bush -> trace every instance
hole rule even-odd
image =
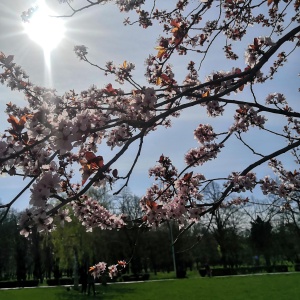
[[[146,273],[142,275],[142,280],[146,280],[145,281],[150,279],[150,274],[148,273]]]
[[[47,279],[47,281],[46,281],[49,286],[66,285],[72,285],[74,283],[74,279],[70,278],[63,278],[59,279]]]
[[[237,271],[236,269],[222,268],[214,268],[216,269],[212,269],[212,276],[222,276],[237,275]]]
[[[186,278],[186,270],[182,269],[181,270],[177,270],[176,273],[176,277],[180,279],[185,278]]]
[[[150,276],[150,274],[148,273],[143,273],[145,274],[140,274],[124,275],[122,277],[123,281],[127,282],[132,281],[144,281],[149,280]]]
[[[274,268],[274,272],[288,272],[288,266],[286,265],[275,265]]]
[[[15,288],[19,286],[19,282],[17,281],[1,281],[0,284],[0,289],[3,288]]]
[[[22,282],[16,281],[1,281],[0,284],[0,289],[3,288],[9,288],[26,287],[33,287],[38,286],[39,282],[38,280],[28,280],[24,281],[20,281]]]
[[[277,272],[275,273],[284,272],[288,272],[288,266],[286,265],[276,265],[274,266],[268,266],[270,267],[265,266],[245,267],[238,268],[234,269],[226,268],[227,269],[222,268],[218,268],[212,269],[212,276],[227,276],[241,274],[245,275],[246,274],[268,273],[270,273]],[[206,271],[201,269],[200,268],[199,273],[203,278],[206,275]],[[300,265],[298,265],[299,267],[299,272],[300,270]],[[295,271],[296,269],[296,264],[295,266]]]

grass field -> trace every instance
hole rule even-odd
[[[196,278],[177,280],[155,281],[150,281],[141,283],[119,284],[114,284],[106,286],[96,286],[97,293],[95,297],[91,296],[83,295],[78,292],[73,290],[69,291],[64,287],[23,289],[9,290],[0,290],[0,300],[78,300],[87,299],[140,300],[195,300],[203,299],[222,300],[292,300],[299,299],[300,293],[300,274],[284,274],[282,275],[266,275],[256,276],[234,277]]]

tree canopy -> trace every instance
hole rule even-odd
[[[138,161],[143,159],[143,142],[160,127],[168,128],[189,108],[199,112],[199,124],[193,132],[198,145],[182,154],[186,165],[180,171],[166,153],[157,158],[156,165],[148,171],[154,181],[140,201],[142,216],[134,221],[140,226],[155,227],[171,219],[176,220],[183,231],[199,221],[205,215],[212,213],[222,205],[241,205],[249,201],[248,193],[259,187],[264,195],[272,194],[285,200],[279,209],[293,209],[293,205],[299,203],[297,197],[300,187],[299,158],[299,116],[297,97],[298,88],[286,84],[285,90],[277,91],[276,78],[299,56],[300,0],[224,0],[178,1],[171,4],[157,1],[129,0],[101,1],[60,1],[61,5],[69,8],[69,13],[58,14],[57,18],[75,17],[89,9],[97,9],[99,4],[115,3],[123,13],[136,12],[136,17],[132,14],[124,21],[124,25],[131,26],[133,33],[137,25],[147,30],[156,24],[160,24],[157,43],[153,46],[155,52],[145,53],[145,68],[145,77],[147,85],[141,84],[139,78],[134,77],[135,64],[124,59],[121,66],[110,60],[103,66],[90,61],[88,52],[92,45],[75,45],[74,50],[79,59],[91,65],[108,77],[104,88],[93,85],[88,89],[76,93],[73,86],[63,95],[58,95],[55,90],[35,85],[23,69],[14,62],[14,55],[0,53],[0,81],[10,89],[23,92],[27,102],[26,106],[20,107],[13,103],[7,103],[8,129],[0,136],[0,172],[31,179],[15,197],[0,207],[7,212],[25,190],[31,190],[29,207],[19,221],[24,235],[28,235],[35,224],[40,232],[54,229],[54,218],[68,221],[69,204],[73,208],[74,214],[88,230],[97,227],[108,229],[125,227],[127,223],[126,215],[111,211],[85,194],[93,186],[110,185],[117,195],[128,185]],[[223,155],[232,144],[240,150],[235,154],[246,158],[251,154],[251,161],[242,169],[237,168],[234,160],[229,162],[232,172],[224,174],[222,167],[216,169],[214,178],[200,172],[203,165],[226,159]],[[217,198],[207,202],[203,196],[204,190],[211,181],[223,184]],[[122,157],[136,144],[138,148],[127,171],[117,165]],[[209,62],[214,56],[223,57],[219,70],[208,70]],[[264,141],[276,141],[266,149],[248,139],[252,134]],[[270,166],[269,175],[257,176],[256,169],[265,164]],[[295,166],[285,166],[281,158],[292,154]],[[28,23],[37,8],[31,8],[21,16]],[[110,157],[103,156],[100,147],[104,144],[112,149]],[[201,124],[201,117],[206,113],[211,119],[211,124]],[[106,265],[101,264],[97,266],[101,273]],[[175,73],[176,65],[186,65]],[[293,72],[285,76],[291,77],[299,75]],[[224,126],[217,126],[219,118]]]

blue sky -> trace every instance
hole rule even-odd
[[[125,60],[135,63],[136,67],[134,74],[137,81],[143,85],[147,84],[143,76],[145,70],[144,61],[150,53],[155,53],[154,47],[159,36],[158,26],[145,30],[138,26],[123,26],[123,21],[127,15],[119,13],[116,6],[109,4],[99,6],[81,13],[72,18],[65,19],[66,32],[65,38],[51,54],[51,75],[45,66],[43,49],[30,40],[24,32],[20,17],[21,13],[34,2],[30,0],[0,0],[0,48],[6,55],[11,54],[15,55],[15,62],[23,67],[29,75],[32,82],[41,86],[54,87],[60,95],[71,89],[79,92],[94,84],[100,88],[111,82],[114,87],[118,87],[113,78],[106,77],[96,69],[78,60],[73,51],[74,45],[86,45],[89,50],[89,57],[91,61],[101,65],[110,60],[120,65]],[[192,108],[183,113],[182,117],[174,122],[173,128],[167,130],[163,128],[149,135],[145,141],[142,156],[134,172],[129,185],[133,193],[142,196],[145,190],[152,182],[148,177],[148,169],[155,164],[161,154],[170,155],[178,169],[184,167],[184,153],[197,144],[193,137],[193,131],[199,123],[212,123],[216,131],[227,131],[232,121],[232,108],[227,109],[224,117],[216,119],[208,118],[204,109]],[[235,171],[242,171],[246,166],[254,161],[253,155],[234,140],[232,140],[218,159],[209,163],[198,170],[208,178],[219,177],[227,177],[235,166]],[[258,96],[264,99],[269,92],[287,92],[288,100],[296,104],[295,94],[297,92],[299,65],[295,54],[282,73],[278,74],[271,83],[255,88]],[[246,66],[242,55],[240,61],[233,64],[228,63],[220,53],[215,50],[208,57],[200,72],[200,77],[203,82],[206,75],[215,70],[230,70],[233,66],[242,68]],[[265,155],[280,147],[280,139],[261,136],[259,131],[253,128],[247,138],[250,144],[258,148]],[[22,178],[0,177],[0,198],[3,203],[10,201],[26,183]],[[12,92],[4,86],[0,86],[0,133],[7,128],[7,116],[3,113],[6,103],[10,101],[24,105],[23,94]],[[179,81],[183,79],[186,73],[186,63],[194,58],[188,57],[178,57],[173,60],[175,74],[179,74]],[[125,173],[133,159],[136,149],[132,149],[116,165],[120,173]],[[14,208],[22,209],[28,205],[29,193],[25,193],[16,204]],[[269,119],[269,126],[279,130],[282,125],[280,120]],[[258,169],[258,175],[265,175],[271,173],[268,167],[264,166]],[[111,158],[112,154],[103,146],[100,151],[104,158]],[[246,44],[235,44],[236,49],[242,54],[245,49]],[[284,159],[290,167],[294,168],[292,157],[288,155]],[[246,100],[251,94],[247,92],[236,96]],[[258,191],[254,196],[262,197]],[[252,31],[253,37],[257,31]]]

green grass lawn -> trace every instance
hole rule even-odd
[[[196,299],[229,300],[293,300],[299,299],[300,293],[300,274],[284,274],[282,275],[268,275],[254,276],[236,277],[194,278],[178,280],[156,281],[150,281],[142,283],[116,284],[109,285],[105,287],[101,286],[96,286],[97,292],[96,297],[83,295],[78,292],[73,290],[69,291],[64,287],[23,289],[9,290],[0,290],[0,300],[68,300],[95,299],[132,300],[136,299],[147,300],[157,300],[161,299],[166,300],[192,300]]]

